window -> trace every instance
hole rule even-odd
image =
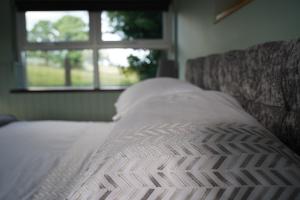
[[[170,16],[166,13],[154,11],[141,12],[137,11],[105,11],[99,12],[77,11],[30,11],[28,12],[18,13],[18,31],[20,55],[20,59],[22,63],[17,71],[22,79],[20,87],[25,88],[35,88],[39,87],[46,88],[96,88],[100,89],[126,87],[146,78],[155,77],[159,59],[161,59],[171,47],[170,32]]]
[[[92,50],[60,50],[42,51],[26,51],[26,61],[27,87],[63,87],[67,86],[82,87],[93,87],[93,72],[94,72],[92,56]]]
[[[26,25],[27,41],[32,43],[55,42],[60,42],[89,41],[89,17],[88,12],[84,11],[68,11],[64,12],[60,11],[54,12],[26,12],[25,15]]]
[[[101,13],[101,20],[102,28],[101,33],[103,41],[120,41],[125,40],[146,39],[163,39],[163,16],[161,12],[130,12],[126,11],[118,12],[107,11]],[[135,26],[130,26],[130,24],[135,24]]]

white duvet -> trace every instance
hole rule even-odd
[[[245,112],[233,98],[223,93],[210,91],[191,91],[150,97],[138,103],[132,108],[117,122],[105,144],[99,147],[78,182],[67,199],[80,199],[84,200],[113,199],[129,200],[152,199],[176,200],[191,199],[197,200],[202,199],[210,200],[215,199],[295,199],[300,198],[300,171],[299,158],[263,127],[251,116]]]
[[[16,122],[0,128],[0,200],[19,200],[32,199],[32,195],[39,190],[41,185],[45,180],[49,174],[53,172],[62,162],[67,163],[67,159],[72,162],[70,158],[65,157],[72,148],[79,148],[78,144],[81,143],[83,149],[81,149],[82,154],[75,155],[78,163],[83,162],[87,157],[92,149],[95,149],[95,145],[101,145],[110,132],[113,125],[112,123],[73,122],[51,121],[42,121],[38,122]]]
[[[191,92],[182,92],[151,97],[138,103],[125,114],[115,126],[105,144],[101,146],[89,164],[87,169],[72,192],[67,199],[97,200],[101,199],[136,200],[144,199],[181,200],[243,199],[300,199],[300,159],[296,156],[283,144],[256,121],[253,117],[246,113],[233,98],[223,93],[210,91]]]
[[[203,90],[179,92],[156,96],[152,96],[137,103],[122,116],[119,121],[112,123],[44,122],[23,122],[13,123],[0,129],[0,199],[8,199],[59,200],[68,199],[72,200],[125,199],[130,200],[137,199],[196,199],[265,199],[296,199],[300,196],[300,171],[299,158],[257,122],[253,117],[246,113],[233,98],[223,93]]]

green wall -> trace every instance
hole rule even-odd
[[[178,57],[180,68],[180,77],[184,78],[184,67],[187,59],[230,50],[235,49],[245,48],[258,43],[275,40],[283,40],[294,39],[300,37],[300,0],[255,0],[249,4],[217,24],[214,24],[215,2],[223,0],[177,0],[178,20]]]
[[[110,120],[115,111],[113,106],[120,92],[114,92],[78,93],[59,93],[27,94],[11,94],[10,90],[14,88],[15,80],[13,69],[14,52],[15,52],[13,47],[15,39],[12,24],[12,14],[10,11],[10,4],[9,0],[0,0],[0,28],[1,26],[0,35],[0,114],[4,113],[16,115],[19,119],[32,120],[44,120],[48,119],[61,120],[81,120],[106,121]]]

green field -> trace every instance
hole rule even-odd
[[[27,79],[29,87],[61,87],[65,86],[65,73],[63,68],[43,66],[27,65]],[[100,68],[99,76],[100,78],[100,85],[105,87],[106,86],[127,86],[135,83],[139,81],[138,74],[132,73],[126,76],[116,67],[104,68]],[[84,70],[76,69],[72,69],[71,76],[72,82],[72,86],[77,87],[93,87],[93,72]]]

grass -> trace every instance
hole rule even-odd
[[[65,78],[64,69],[55,67],[44,66],[28,65],[27,68],[27,78],[29,87],[57,87],[61,86],[61,87],[65,86]],[[101,68],[100,66],[99,78],[100,76],[100,82],[101,86],[127,86],[136,83],[139,79],[137,74],[133,73],[126,76],[117,68],[113,67]],[[77,87],[88,87],[88,86],[92,87],[93,85],[94,76],[92,71],[89,71],[77,69],[72,69],[71,76],[72,82],[72,86]]]

